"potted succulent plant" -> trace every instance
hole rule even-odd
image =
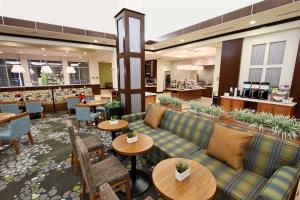
[[[109,121],[110,125],[114,125],[118,124],[118,116],[112,116],[110,120]]]
[[[138,137],[136,133],[137,132],[133,132],[129,131],[131,132],[127,132],[127,143],[133,143],[138,141]]]
[[[176,165],[175,177],[178,181],[182,181],[188,177],[190,176],[191,171],[189,166],[187,162],[181,161],[179,161]]]

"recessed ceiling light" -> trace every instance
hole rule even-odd
[[[46,54],[43,54],[43,56],[46,56]]]
[[[97,43],[98,43],[98,40],[95,39],[94,42]]]
[[[65,57],[67,55],[62,55]]]
[[[83,57],[79,56],[80,59]]]
[[[1,54],[5,52],[0,51],[0,55]]]
[[[45,48],[41,48],[42,51],[45,51]]]
[[[86,55],[87,53],[88,52],[84,52],[82,53]]]
[[[25,52],[21,51],[20,50],[20,54],[23,54]]]
[[[64,52],[69,53],[69,51],[67,50]]]
[[[181,38],[180,42],[184,42],[186,40],[182,39]]]
[[[155,49],[153,48],[155,47],[151,47],[151,50]]]
[[[257,22],[255,20],[251,20],[250,23],[250,25],[253,25]]]

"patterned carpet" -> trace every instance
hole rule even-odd
[[[21,140],[21,152],[17,157],[14,149],[11,148],[0,153],[0,200],[28,200],[32,199],[41,200],[51,199],[49,200],[63,199],[72,200],[81,199],[81,173],[76,178],[73,173],[73,168],[70,157],[71,147],[70,141],[65,122],[68,117],[65,113],[58,113],[54,114],[47,114],[45,119],[37,119],[31,120],[31,129],[35,144],[31,146],[26,135]],[[89,131],[87,126],[83,125],[78,134],[81,137],[85,137],[91,134],[98,136],[103,142],[108,153],[111,154],[111,136],[107,132],[103,132],[94,127],[92,131]],[[142,157],[137,157],[137,168],[142,169],[151,175],[153,167]],[[142,195],[132,198],[135,199],[143,199],[147,196],[152,196],[153,199],[157,199],[156,192],[152,184],[148,191]],[[130,159],[128,158],[121,162],[130,170]],[[124,194],[118,194],[120,199],[125,199]]]

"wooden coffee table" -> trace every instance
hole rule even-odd
[[[131,177],[131,181],[132,195],[138,195],[144,192],[150,187],[151,183],[151,177],[145,172],[136,168],[136,156],[139,155],[143,154],[150,150],[153,146],[153,139],[150,137],[146,135],[138,133],[137,135],[138,139],[138,141],[131,144],[127,143],[127,135],[122,135],[118,137],[113,141],[112,146],[114,150],[118,153],[122,155],[129,156],[131,156],[131,169],[130,173]]]
[[[195,161],[187,159],[181,158],[170,158],[162,161],[155,166],[152,176],[154,184],[156,188],[162,196],[166,199],[182,199],[189,200],[212,199],[215,193],[216,189],[216,181],[214,177],[210,171],[206,168],[200,164]],[[175,164],[181,160],[186,161],[189,165],[191,169],[191,176],[182,181],[178,181],[175,177]]]

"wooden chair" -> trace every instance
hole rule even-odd
[[[9,141],[10,141],[14,147],[17,155],[18,154],[20,153],[20,149],[17,141],[20,137],[26,134],[28,135],[29,140],[32,145],[34,144],[31,132],[30,131],[30,124],[29,113],[27,112],[11,117],[10,120],[10,124],[8,128],[1,129],[0,132],[0,140]]]
[[[85,144],[91,157],[97,156],[103,158],[101,159],[105,159],[105,151],[104,146],[100,139],[97,137],[93,135],[87,137],[82,139],[84,144]],[[71,160],[73,164],[74,168],[74,173],[76,177],[78,173],[78,164],[79,166],[78,159],[78,153],[76,145],[76,138],[74,129],[71,121],[69,120],[66,121],[72,147],[72,156]]]
[[[124,167],[120,161],[116,157],[112,156],[105,159],[97,163],[92,165],[89,160],[88,151],[82,140],[79,137],[76,141],[76,145],[78,150],[79,159],[83,177],[82,198],[84,198],[86,194],[86,188],[90,195],[90,200],[94,200],[100,197],[99,187],[105,183],[107,183],[112,186],[113,190],[116,192],[122,189],[126,188],[126,194],[127,200],[131,199],[131,190],[129,173],[126,167]]]

